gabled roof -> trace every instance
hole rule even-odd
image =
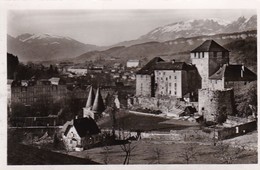
[[[74,126],[80,137],[83,137],[87,135],[92,135],[100,133],[100,130],[97,125],[95,121],[90,117],[89,118],[85,117],[85,118],[74,119]]]
[[[102,113],[105,109],[105,107],[100,91],[100,90],[98,87],[96,94],[92,109],[92,111],[94,111],[98,113]]]
[[[211,76],[210,75],[209,79],[220,80],[224,77],[225,77],[225,81],[253,81],[257,80],[257,75],[250,70],[246,67],[242,65],[229,65],[225,64],[215,73]]]
[[[213,40],[207,40],[204,42],[199,46],[190,52],[229,52],[229,51],[217,43]]]
[[[163,59],[159,57],[156,57],[154,58],[150,61],[143,67],[138,71],[137,72],[136,74],[152,74],[154,70],[156,64],[158,64],[160,62],[164,62],[164,61]]]
[[[84,137],[88,135],[92,135],[100,133],[100,129],[98,127],[96,123],[93,119],[89,117],[85,117],[85,118],[74,119],[73,121],[70,121],[64,124],[65,130],[64,135],[66,136],[71,128],[74,126],[77,132],[80,137]]]
[[[193,65],[186,64],[185,62],[173,62],[175,63],[169,62],[160,62],[156,64],[154,70],[190,70],[195,69],[197,68]]]

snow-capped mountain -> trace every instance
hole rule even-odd
[[[18,36],[15,38],[9,35],[8,36],[7,44],[8,52],[18,56],[20,60],[25,61],[48,60],[66,59],[69,58],[74,57],[86,52],[98,49],[98,47],[94,45],[85,44],[68,37],[64,37],[55,35],[47,34],[31,34],[27,33]]]
[[[243,17],[238,18],[237,20],[233,22],[221,19],[214,18],[204,19],[194,20],[196,19],[178,22],[164,26],[156,28],[148,33],[140,37],[139,40],[150,41],[161,41],[159,42],[165,41],[172,40],[183,37],[183,38],[204,35],[212,35],[220,33],[227,33],[238,32],[257,29],[257,19],[256,15],[253,16],[247,19]]]

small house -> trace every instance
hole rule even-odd
[[[65,123],[62,129],[62,135],[63,141],[65,146],[68,151],[73,151],[86,149],[92,146],[101,142],[102,140],[102,136],[100,132],[101,132],[96,123],[91,117],[86,117],[84,118],[80,118],[69,121]]]

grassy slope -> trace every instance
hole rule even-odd
[[[59,153],[49,151],[36,148],[33,147],[20,144],[12,143],[14,142],[9,142],[8,145],[8,153],[7,151],[8,156],[7,157],[8,165],[55,165],[76,164],[97,164],[96,162],[86,159],[84,159],[67,155]]]

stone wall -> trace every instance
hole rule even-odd
[[[199,113],[204,116],[204,120],[205,119],[208,121],[216,121],[217,116],[221,113],[225,113],[224,112],[229,115],[232,115],[234,111],[234,94],[233,89],[220,90],[204,89],[200,89],[199,92]]]
[[[136,77],[136,96],[151,96],[152,87],[151,76],[149,75],[145,75],[137,74]]]
[[[133,104],[135,108],[136,107],[147,108],[155,110],[160,110],[163,112],[170,112],[176,109],[176,108],[180,109],[184,109],[186,106],[190,106],[192,105],[197,108],[198,107],[197,102],[188,103],[188,102],[178,100],[178,99],[172,97],[170,98],[166,98],[142,97],[135,97],[134,100]]]

